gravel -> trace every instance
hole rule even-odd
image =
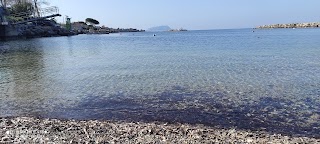
[[[234,129],[219,129],[202,125],[176,124],[172,124],[153,122],[153,123],[110,121],[95,121],[91,120],[87,121],[65,120],[49,119],[41,119],[26,117],[19,117],[15,118],[0,118],[0,144],[5,143],[218,143],[297,143],[320,143],[320,139],[307,137],[296,137],[286,136],[279,134],[272,134],[262,131],[246,131]]]

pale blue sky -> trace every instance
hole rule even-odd
[[[63,16],[67,15],[72,17],[72,21],[79,21],[89,17],[99,20],[101,24],[110,27],[131,28],[147,29],[154,26],[164,25],[168,25],[173,28],[178,28],[182,27],[188,29],[218,29],[241,28],[250,28],[265,24],[304,22],[311,22],[320,21],[320,0],[48,0],[51,4],[60,7],[60,12]],[[61,17],[58,21],[62,21]]]

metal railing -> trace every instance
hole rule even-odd
[[[59,14],[59,8],[55,6],[50,7],[44,8],[43,8],[39,10],[40,13],[40,17],[44,17],[50,15]]]
[[[11,12],[10,16],[18,18],[18,17],[23,18],[25,18],[29,16],[33,15],[33,11],[26,11],[26,12],[12,13]]]
[[[51,16],[55,16],[59,15],[59,11],[58,7],[54,6],[50,7],[48,7],[39,9],[39,12],[35,11],[37,10],[33,10],[22,12],[16,13],[12,13],[9,15],[11,23],[15,24],[17,23],[21,23],[25,22],[34,21],[38,20],[42,18],[46,18]]]

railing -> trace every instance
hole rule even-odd
[[[33,13],[32,11],[26,11],[28,12],[23,12],[10,14],[10,16],[15,17],[25,18],[30,16],[34,14]]]
[[[39,11],[40,13],[40,17],[44,17],[50,15],[59,14],[59,10],[58,7],[54,6],[51,7],[43,8]]]
[[[59,14],[59,10],[58,7],[54,6],[53,6],[51,7],[50,7],[39,9],[39,13],[35,10],[23,12],[16,13],[12,13],[8,16],[11,18],[11,23],[15,24],[20,23],[32,21],[38,20],[42,18],[47,18],[51,16],[57,16]]]

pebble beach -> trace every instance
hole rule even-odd
[[[63,120],[53,119],[41,119],[29,117],[18,117],[14,118],[0,118],[0,144],[7,143],[315,143],[313,144],[320,143],[320,138],[301,137],[287,136],[279,134],[272,134],[261,131],[246,131],[234,129],[219,129],[202,125],[193,125],[176,123],[176,124],[159,123],[155,122],[150,123],[111,121],[95,121],[91,120],[87,121]]]
[[[158,32],[154,38],[153,33],[131,33],[103,35],[80,35],[66,38],[57,37],[4,42],[0,47],[0,143],[319,143],[320,135],[320,89],[319,45],[320,29],[275,29],[269,30],[233,29],[231,30],[217,30],[174,32]]]

